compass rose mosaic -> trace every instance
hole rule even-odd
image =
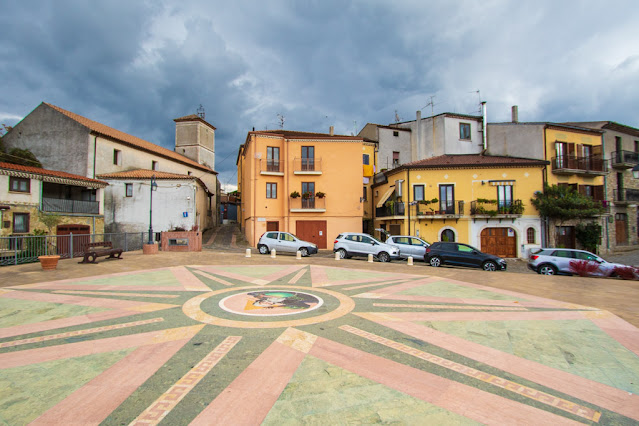
[[[372,423],[433,424],[636,424],[639,420],[639,330],[607,311],[434,276],[380,272],[298,264],[253,266],[184,266],[0,288],[0,422],[8,424],[192,424],[197,425],[311,423],[317,424]],[[432,268],[410,270],[431,272]]]

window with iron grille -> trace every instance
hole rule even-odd
[[[530,227],[527,230],[527,243],[530,244],[534,244],[536,241],[536,233],[534,228]]]
[[[29,233],[29,213],[13,213],[13,233]]]

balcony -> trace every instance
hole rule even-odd
[[[99,202],[95,201],[88,201],[65,199],[49,198],[43,197],[41,209],[46,212],[63,213],[90,214],[99,214]]]
[[[626,169],[631,168],[639,164],[639,153],[630,151],[623,151],[613,151],[611,161],[612,167],[618,169]]]
[[[488,219],[493,218],[500,219],[514,219],[522,216],[524,209],[522,200],[513,200],[510,202],[500,202],[496,200],[487,200],[479,199],[471,202],[470,213],[475,219],[480,218],[484,218]]]
[[[419,202],[414,206],[412,211],[418,219],[445,219],[455,219],[457,220],[464,215],[464,211],[465,201],[457,201],[451,200],[449,201],[444,201],[429,205],[424,204]]]
[[[316,213],[322,213],[326,211],[326,198],[313,197],[307,198],[297,197],[299,198],[291,198],[290,205],[290,212],[305,213],[313,212]]]
[[[639,190],[635,189],[620,189],[622,190],[615,189],[613,192],[613,199],[616,205],[639,204]]]
[[[600,156],[573,156],[565,155],[552,158],[552,172],[556,174],[567,175],[606,175],[608,172],[608,166],[607,161]]]
[[[278,159],[260,159],[260,175],[282,176],[284,175],[283,170],[283,163]]]
[[[378,218],[385,217],[383,218],[396,217],[405,217],[405,202],[387,202],[384,206],[376,208],[375,216]]]
[[[322,158],[294,158],[293,163],[293,169],[295,175],[322,175]]]

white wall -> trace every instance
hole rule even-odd
[[[479,219],[471,223],[469,244],[481,250],[481,233],[484,228],[511,228],[515,230],[517,239],[517,256],[520,258],[527,258],[531,248],[541,246],[541,219],[538,217],[530,217],[523,217],[515,219],[514,224],[508,220],[504,220],[500,223],[499,221],[494,219],[487,222]],[[536,244],[527,244],[527,229],[532,226],[536,232]]]

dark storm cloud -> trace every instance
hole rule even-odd
[[[366,122],[390,123],[396,114],[408,121],[435,96],[433,112],[476,113],[480,98],[488,102],[489,121],[509,120],[511,105],[519,104],[521,120],[540,121],[613,120],[638,127],[637,100],[639,93],[639,36],[635,29],[639,11],[634,1],[593,2],[507,1],[347,1],[327,0],[250,2],[172,1],[81,1],[52,1],[8,2],[0,19],[5,36],[0,41],[0,78],[4,85],[0,105],[0,122],[13,124],[43,100],[172,149],[174,142],[174,118],[195,112],[200,103],[206,108],[206,119],[216,126],[216,167],[223,183],[234,183],[236,151],[250,129],[278,128],[278,113],[285,117],[285,128],[308,131],[326,131],[333,124],[337,133],[357,133]],[[427,105],[424,116],[432,111]]]

